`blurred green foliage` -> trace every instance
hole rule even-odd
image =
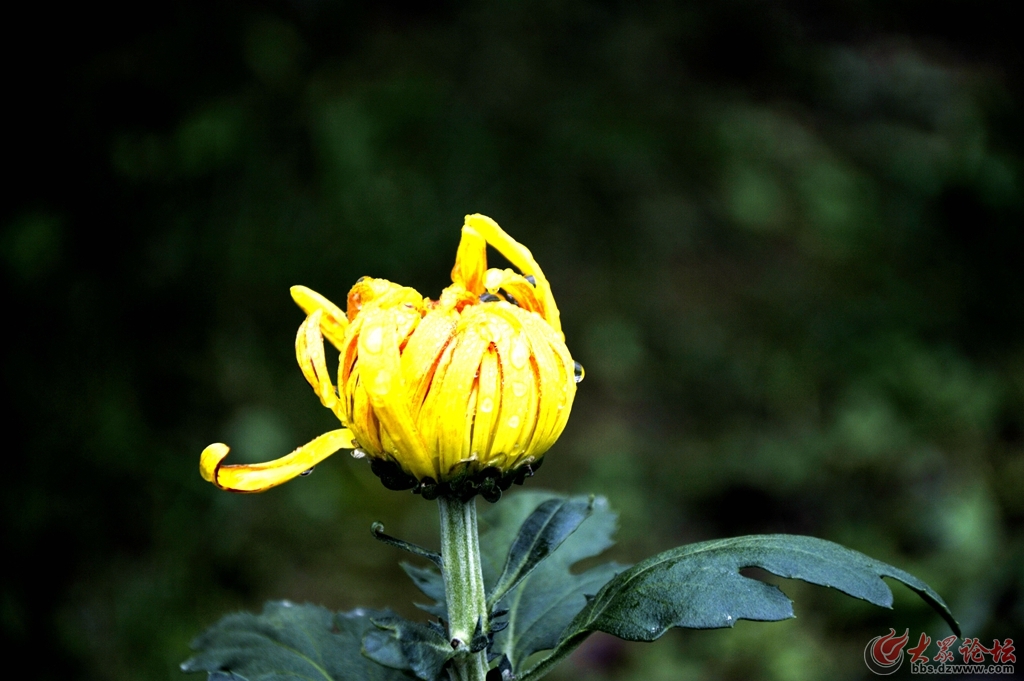
[[[339,608],[392,605],[410,617],[415,593],[398,570],[394,551],[371,540],[369,523],[381,519],[391,533],[434,546],[435,508],[417,497],[383,490],[364,463],[335,456],[310,476],[258,497],[221,494],[197,476],[198,452],[211,441],[227,440],[240,460],[282,455],[333,424],[294,366],[292,337],[301,319],[286,290],[301,282],[340,302],[359,275],[383,276],[435,296],[447,282],[463,214],[483,211],[531,248],[553,282],[570,348],[588,370],[569,426],[532,486],[605,494],[623,514],[617,560],[630,561],[683,542],[758,531],[808,533],[848,545],[921,576],[947,598],[969,635],[1004,638],[1024,635],[1024,352],[1021,61],[1012,36],[1011,4],[726,1],[719,3],[456,3],[416,12],[326,2],[191,4],[130,10],[33,8],[4,47],[10,74],[9,175],[0,216],[0,274],[12,323],[4,365],[11,433],[3,501],[6,562],[0,605],[5,646],[47,651],[38,678],[175,679],[190,638],[225,612],[281,597]],[[768,625],[741,622],[733,631],[674,633],[651,646],[591,638],[559,679],[802,679],[864,677],[863,644],[892,627],[944,632],[926,606],[899,592],[895,612],[877,610],[803,584],[785,584],[800,619]]]

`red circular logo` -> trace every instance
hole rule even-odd
[[[890,634],[883,636],[878,636],[870,640],[864,650],[864,660],[869,670],[878,675],[889,675],[895,672],[901,666],[903,659],[903,649],[909,641],[909,629],[906,630],[902,636],[897,637],[894,629],[890,629]]]

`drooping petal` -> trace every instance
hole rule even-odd
[[[320,294],[304,286],[292,286],[290,292],[293,299],[308,316],[317,310],[322,310],[320,325],[323,334],[331,344],[340,349],[348,326],[348,320],[344,312],[332,302]]]
[[[358,341],[358,370],[362,387],[366,392],[375,415],[382,427],[382,445],[390,444],[392,448],[385,447],[386,451],[402,463],[411,474],[419,478],[432,477],[437,478],[436,460],[426,449],[412,416],[408,399],[408,390],[402,374],[397,326],[398,322],[395,311],[368,306],[362,313],[365,318]],[[383,431],[387,432],[391,442],[386,444]]]
[[[485,240],[505,257],[526,276],[533,276],[536,281],[536,289],[544,311],[542,317],[561,335],[560,317],[548,281],[529,250],[510,236],[492,219],[480,214],[466,215],[465,224],[478,232]]]
[[[203,478],[223,490],[246,493],[261,492],[281,484],[310,469],[340,449],[352,447],[353,433],[346,427],[323,434],[284,457],[266,463],[242,465],[224,465],[223,461],[231,449],[223,443],[215,443],[205,448],[201,454],[200,471]]]
[[[321,319],[323,315],[323,309],[315,309],[300,326],[297,333],[295,344],[297,361],[304,376],[317,393],[323,405],[328,408],[334,409],[338,401],[337,393],[327,368],[321,331]]]

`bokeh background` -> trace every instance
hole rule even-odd
[[[293,337],[302,316],[287,294],[299,282],[340,301],[359,275],[382,276],[435,296],[447,282],[464,213],[483,211],[531,248],[553,282],[571,350],[587,369],[568,428],[531,486],[606,494],[622,514],[616,560],[631,561],[684,542],[752,532],[807,533],[845,543],[925,578],[949,600],[967,632],[986,639],[1024,636],[1024,343],[1022,69],[1010,3],[915,2],[457,2],[411,12],[381,5],[296,0],[292,2],[180,3],[128,8],[27,6],[24,20],[4,22],[6,179],[0,215],[0,278],[8,321],[3,366],[8,421],[3,496],[4,560],[0,622],[9,656],[36,650],[38,679],[176,680],[191,637],[224,613],[280,597],[341,608],[391,605],[411,617],[416,594],[395,566],[399,555],[369,537],[372,520],[409,540],[435,546],[436,508],[413,494],[385,491],[363,463],[339,454],[302,479],[257,497],[223,494],[198,478],[198,452],[211,441],[228,441],[241,461],[277,457],[334,425],[294,365]],[[594,636],[559,673],[558,679],[843,679],[869,677],[860,657],[866,641],[890,629],[949,633],[921,602],[900,587],[891,613],[797,583],[785,583],[799,618],[781,624],[740,623],[733,631],[675,632],[648,646]]]

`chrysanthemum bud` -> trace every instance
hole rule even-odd
[[[308,315],[296,337],[297,358],[303,373],[325,407],[330,408],[347,428],[329,433],[331,446],[356,448],[372,460],[374,470],[389,488],[413,488],[427,496],[450,494],[466,497],[479,493],[494,500],[511,483],[531,474],[565,427],[581,372],[566,347],[550,286],[529,251],[510,237],[489,217],[467,215],[450,285],[433,301],[414,291],[382,279],[362,278],[349,291],[346,313],[325,298],[301,286],[292,287],[293,298]],[[255,466],[222,466],[227,447],[214,444],[203,453],[203,476],[220,486],[238,491],[259,491],[294,477],[304,464],[299,448],[281,468],[282,478],[266,485],[267,473],[277,462]],[[328,373],[322,338],[326,337],[340,352],[337,387]],[[520,271],[486,268],[486,247],[489,243]],[[258,469],[260,485],[236,484]],[[325,435],[306,446],[323,442]]]

